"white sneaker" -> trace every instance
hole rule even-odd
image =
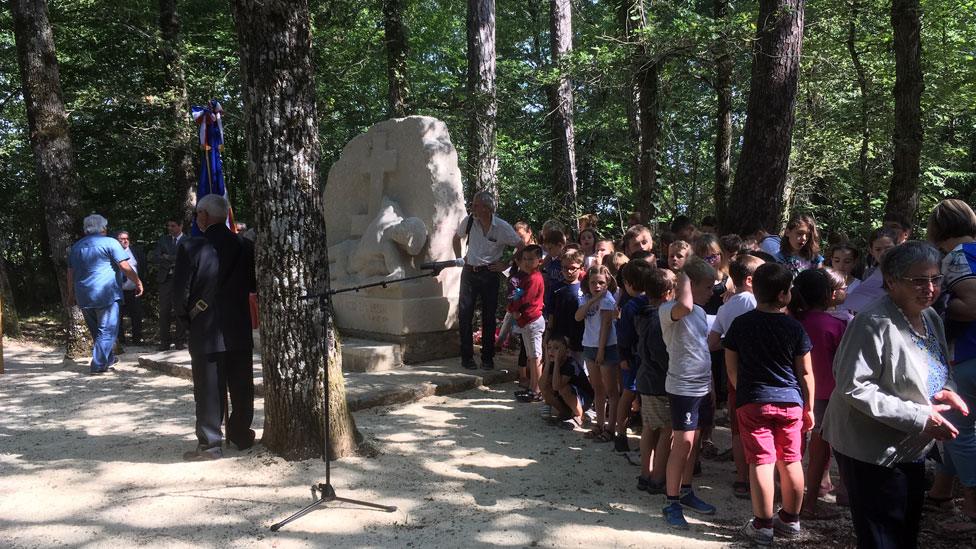
[[[777,513],[773,518],[773,529],[776,535],[787,537],[795,537],[799,535],[801,531],[801,528],[799,520],[795,522],[785,522],[781,520]]]
[[[750,519],[740,530],[740,532],[743,536],[761,546],[770,546],[773,542],[773,528],[756,528],[753,519]]]

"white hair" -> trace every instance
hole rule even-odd
[[[92,214],[84,218],[83,224],[85,235],[100,234],[107,230],[108,220],[104,217],[98,214]]]
[[[228,215],[230,207],[229,202],[223,196],[215,194],[209,194],[198,200],[196,207],[196,211],[206,211],[208,215],[216,219],[226,219]]]
[[[486,206],[494,213],[497,207],[497,203],[496,199],[494,195],[491,191],[487,190],[477,191],[473,197],[473,202],[481,202]]]

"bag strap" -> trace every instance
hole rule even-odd
[[[472,229],[474,221],[474,216],[469,214],[465,232],[465,237],[468,238],[470,237],[470,233]]]

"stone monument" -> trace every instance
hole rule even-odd
[[[339,289],[429,273],[418,268],[424,262],[451,260],[456,257],[453,245],[455,231],[466,213],[456,151],[444,123],[431,117],[413,116],[380,122],[348,143],[330,170],[324,192],[323,213],[326,220],[332,289]],[[341,335],[398,344],[403,362],[409,363],[459,355],[457,320],[460,268],[446,268],[436,277],[428,277],[334,295],[335,318]]]

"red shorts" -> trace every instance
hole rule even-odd
[[[802,407],[796,404],[772,403],[750,403],[736,408],[739,425],[739,432],[747,463],[761,465],[782,461],[787,463],[800,461],[802,457]]]

